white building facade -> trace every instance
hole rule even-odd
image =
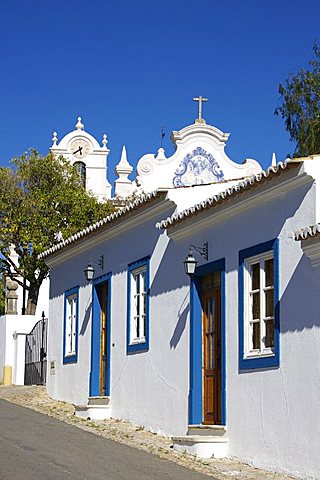
[[[257,161],[249,160],[242,165],[235,164],[223,152],[228,135],[198,119],[195,123],[171,135],[177,150],[169,159],[161,148],[156,156],[146,155],[138,162],[136,191],[143,194],[122,209],[45,252],[42,256],[50,268],[50,292],[47,389],[52,397],[77,404],[77,414],[92,418],[120,418],[173,437],[174,447],[204,457],[230,456],[257,466],[305,478],[320,478],[318,455],[320,436],[319,306],[318,231],[316,226],[308,230],[306,226],[318,224],[320,212],[318,185],[320,174],[319,157],[303,159],[273,166],[263,173]],[[188,252],[197,265],[193,276],[186,276],[183,264]],[[131,173],[123,152],[121,175]],[[124,181],[125,191],[129,192],[128,182]]]

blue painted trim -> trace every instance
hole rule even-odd
[[[111,280],[112,274],[110,272],[93,280],[92,285],[92,325],[91,348],[91,362],[90,385],[90,396],[100,396],[100,312],[100,305],[98,296],[97,287],[101,286],[102,284],[107,283],[108,287],[107,312],[107,351],[106,386],[106,396],[110,396],[111,356]]]
[[[191,277],[190,292],[190,380],[189,403],[189,425],[202,424],[202,317],[201,294],[201,278],[195,275]]]
[[[201,424],[203,420],[203,389],[202,366],[202,306],[201,302],[202,294],[202,276],[218,271],[221,272],[221,374],[221,423],[225,425],[226,419],[226,310],[225,306],[226,302],[225,259],[223,258],[218,260],[204,265],[197,268],[194,275],[191,279],[190,290],[190,380],[189,403],[189,425],[196,425]]]
[[[275,239],[256,245],[240,251],[239,252],[238,291],[239,299],[239,370],[243,370],[260,369],[274,367],[279,367],[280,363],[280,262],[279,239]],[[244,332],[245,310],[244,297],[245,293],[244,284],[245,260],[251,257],[268,252],[273,250],[274,260],[274,295],[275,315],[274,338],[274,354],[270,356],[260,357],[245,358],[244,345]]]
[[[65,291],[64,296],[64,311],[63,334],[63,363],[64,365],[73,363],[77,363],[78,357],[78,334],[79,312],[79,286],[77,286]],[[75,343],[76,341],[75,348],[75,355],[66,355],[66,324],[67,302],[67,298],[76,293],[76,328]]]
[[[131,354],[150,350],[149,349],[149,320],[150,298],[150,256],[146,256],[132,263],[128,264],[127,281],[127,354]],[[130,335],[131,313],[131,273],[136,269],[143,266],[146,266],[146,290],[147,294],[146,299],[146,322],[145,341],[133,344],[130,344]]]
[[[102,275],[94,279],[92,283],[93,286],[100,285],[104,283],[109,280],[111,279],[112,273],[110,272],[107,273]]]
[[[226,425],[227,421],[226,388],[226,279],[225,262],[223,258],[223,268],[219,271],[221,271],[221,330],[221,421],[222,425]]]

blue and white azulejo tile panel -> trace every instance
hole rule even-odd
[[[224,180],[224,174],[215,158],[202,147],[198,147],[185,156],[176,171],[173,180],[173,187],[181,187],[191,185],[198,185],[207,184],[215,182],[220,182]]]

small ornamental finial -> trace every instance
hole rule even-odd
[[[57,132],[53,132],[53,135],[52,140],[53,144],[52,147],[56,147],[58,139],[57,134]]]
[[[208,101],[208,99],[201,96],[197,97],[194,97],[193,99],[194,101],[198,101],[198,117],[199,118],[195,119],[195,123],[204,123],[205,125],[206,121],[202,118],[202,103]]]
[[[125,198],[132,193],[132,181],[127,177],[133,172],[133,167],[129,163],[127,159],[127,155],[125,145],[122,149],[121,158],[119,164],[116,166],[115,171],[116,174],[119,178],[115,180],[115,196],[122,197],[120,198]]]
[[[105,135],[104,133],[103,136],[102,144],[104,148],[108,148],[106,146],[108,142],[107,137],[106,133]]]
[[[121,158],[119,163],[116,167],[116,172],[119,173],[126,173],[130,174],[131,173],[133,169],[129,163],[127,159],[127,155],[126,148],[127,147],[123,146],[121,154]]]
[[[79,115],[78,120],[78,121],[76,125],[75,125],[77,130],[84,130],[84,126],[81,122],[81,118]]]
[[[271,165],[273,167],[277,166],[277,162],[276,155],[273,151]]]
[[[156,158],[156,160],[166,160],[165,151],[161,146],[158,150],[158,154]]]

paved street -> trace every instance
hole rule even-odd
[[[203,480],[212,478],[189,470],[146,453],[132,448],[100,437],[49,417],[0,399],[0,480],[96,480],[116,480],[120,479],[133,480]]]

